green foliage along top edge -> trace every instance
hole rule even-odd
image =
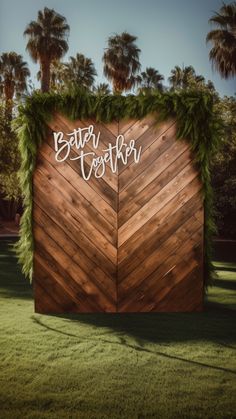
[[[83,90],[78,90],[71,93],[65,93],[61,95],[44,93],[36,93],[31,97],[27,98],[25,104],[19,107],[19,115],[13,124],[19,139],[19,148],[22,160],[19,176],[21,189],[23,193],[25,210],[20,224],[20,238],[16,246],[16,250],[19,261],[22,265],[23,273],[31,279],[33,274],[33,252],[34,246],[32,228],[32,203],[33,199],[32,180],[38,147],[43,139],[46,131],[47,121],[53,117],[53,113],[57,111],[62,113],[70,119],[78,119],[94,118],[98,121],[107,122],[129,118],[140,119],[151,112],[157,115],[158,120],[165,120],[171,118],[175,118],[177,122],[177,135],[179,139],[184,138],[189,141],[198,166],[203,187],[202,189],[204,201],[205,218],[204,227],[204,270],[205,286],[209,285],[213,276],[212,253],[212,236],[215,232],[215,227],[213,215],[213,198],[210,174],[210,164],[213,154],[217,150],[222,134],[222,121],[213,109],[213,97],[208,93],[199,92],[195,90],[191,91],[169,92],[146,95],[129,96],[113,95],[96,96]]]

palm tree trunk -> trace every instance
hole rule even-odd
[[[43,93],[48,92],[50,89],[50,63],[47,59],[43,59],[41,62],[41,89]]]
[[[5,104],[5,108],[6,118],[12,119],[13,102],[14,90],[14,86],[12,82],[13,81],[6,81],[4,85]]]

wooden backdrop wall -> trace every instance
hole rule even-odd
[[[201,184],[188,143],[184,140],[176,141],[176,126],[174,121],[168,121],[157,125],[153,117],[149,116],[141,120],[129,120],[107,124],[98,123],[92,120],[71,122],[61,115],[57,114],[49,125],[50,131],[39,150],[36,168],[33,179],[34,202],[33,209],[33,230],[35,246],[34,255],[34,276],[35,310],[40,313],[59,312],[139,312],[162,311],[197,311],[202,309],[203,297],[203,203],[201,191]],[[52,131],[71,132],[74,128],[85,127],[94,123],[95,132],[102,132],[97,155],[110,143],[115,144],[117,134],[124,134],[127,141],[134,139],[137,146],[142,146],[141,160],[136,165],[131,158],[126,166],[119,165],[118,174],[113,174],[109,166],[103,178],[97,179],[93,176],[87,182],[82,178],[78,161],[68,159],[62,163],[56,162]],[[92,150],[89,142],[85,147],[85,152]],[[76,156],[79,151],[74,148],[72,156]]]

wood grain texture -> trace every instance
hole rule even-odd
[[[48,126],[48,133],[38,152],[36,167],[33,178],[33,192],[34,277],[35,311],[42,313],[85,312],[136,312],[167,311],[202,311],[203,299],[203,228],[204,221],[203,200],[201,192],[202,187],[190,148],[185,140],[176,140],[176,122],[171,120],[156,124],[155,115],[149,115],[142,120],[125,120],[105,124],[91,120],[81,121],[69,121],[64,116],[56,114]],[[101,178],[91,177],[87,182],[83,178],[78,160],[67,160],[60,163],[56,161],[52,131],[73,132],[74,129],[87,127],[94,124],[94,133],[101,132],[99,146],[95,151],[89,142],[83,147],[86,154],[94,151],[97,157],[103,154],[109,143],[115,145],[117,135],[124,135],[126,143],[133,139],[137,147],[142,147],[140,162],[136,164],[130,156],[127,166],[119,161],[117,173],[112,173],[111,166],[107,164],[105,175]],[[70,156],[75,159],[81,152],[73,146]],[[85,170],[89,169],[91,162],[90,153],[85,159]]]

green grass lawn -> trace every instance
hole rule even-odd
[[[236,418],[236,367],[235,363],[236,345],[236,334],[235,330],[236,310],[236,265],[218,263],[219,277],[215,285],[209,292],[205,313],[172,314],[82,315],[47,316],[34,313],[31,288],[21,275],[14,256],[7,248],[7,241],[1,241],[0,246],[0,308],[1,312],[0,377],[0,418],[24,418],[94,418],[125,419],[158,418]]]

